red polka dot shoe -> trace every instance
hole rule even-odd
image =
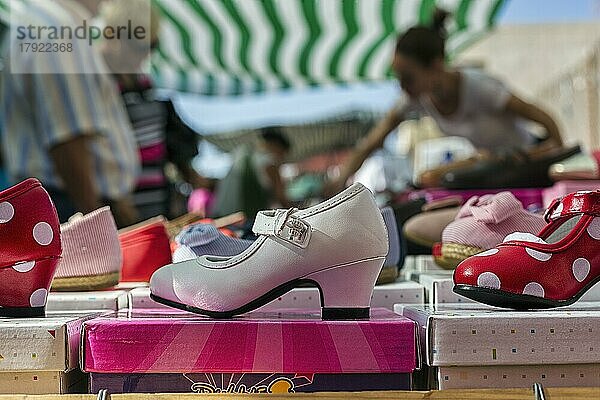
[[[555,200],[546,212],[545,218],[549,223],[537,236],[529,234],[515,233],[507,236],[503,243],[494,248],[467,259],[458,266],[454,274],[455,292],[476,301],[494,306],[517,309],[530,309],[549,308],[568,305],[574,303],[589,289],[600,280],[600,191],[572,193],[559,200]]]
[[[35,317],[44,315],[48,291],[61,254],[60,226],[55,208],[47,192],[36,179],[28,179],[11,188],[0,192],[0,317]]]

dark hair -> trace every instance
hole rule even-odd
[[[283,132],[282,128],[278,126],[272,126],[266,127],[261,129],[261,136],[264,141],[268,143],[272,143],[281,146],[285,151],[289,151],[291,147],[290,141],[286,137]]]
[[[445,20],[450,14],[446,11],[441,9],[436,9],[432,17],[432,22],[430,26],[416,26],[409,29],[398,37],[396,47],[396,53],[412,58],[424,66],[429,66],[437,59],[445,59],[445,47],[446,31],[444,25]]]

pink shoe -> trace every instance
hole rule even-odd
[[[231,257],[203,256],[192,260],[166,266],[154,273],[150,281],[151,295],[154,300],[169,306],[218,318],[226,318],[253,310],[275,299],[300,284],[309,283],[317,286],[321,293],[322,317],[326,319],[347,319],[368,318],[373,288],[388,252],[388,236],[382,216],[371,193],[362,185],[356,184],[331,199],[308,209],[302,210],[297,209],[264,211],[257,215],[253,230],[259,237],[251,246],[238,255]]]
[[[521,202],[510,192],[501,192],[497,194],[470,198],[460,210],[454,222],[450,223],[443,231],[441,248],[437,248],[434,258],[437,264],[445,268],[452,269],[469,257],[492,248],[501,243],[506,236],[514,232],[537,233],[546,225],[542,216],[531,213],[523,209]]]
[[[63,291],[83,291],[103,289],[117,285],[119,281],[122,261],[121,250],[118,233],[114,219],[109,207],[104,207],[86,215],[77,214],[69,219],[69,221],[61,226],[61,233],[63,245],[63,257],[57,269],[55,277],[52,283],[52,290]]]

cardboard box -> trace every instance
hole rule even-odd
[[[385,308],[392,311],[395,304],[424,304],[425,290],[423,286],[415,282],[409,281],[402,281],[389,284],[380,285],[375,287],[371,303],[371,307],[376,308]],[[259,309],[258,311],[271,311],[285,309],[305,309],[312,310],[320,308],[320,294],[318,288],[312,287],[305,287],[301,288],[296,288]],[[132,310],[149,309],[172,309],[154,301],[150,297],[150,288],[137,288],[129,292],[128,297],[129,308]]]
[[[45,318],[28,318],[18,319],[0,318],[0,371],[22,372],[29,371],[67,371],[78,367],[79,348],[81,327],[84,320],[91,318],[99,314],[63,313],[48,312]]]
[[[89,310],[106,311],[117,311],[120,309],[128,307],[128,302],[127,291],[123,290],[113,290],[109,291],[79,292],[51,292],[48,296],[46,311],[85,311]]]
[[[418,323],[422,361],[431,366],[529,365],[550,364],[582,364],[597,363],[600,359],[600,303],[581,303],[573,306],[554,310],[521,312],[504,309],[498,309],[477,304],[464,304],[442,305],[434,307],[406,306],[395,306],[396,312]]]
[[[413,256],[411,261],[400,272],[400,278],[407,280],[419,281],[418,277],[422,274],[426,274],[426,273],[439,275],[452,276],[453,271],[442,268],[435,263],[432,256],[428,255],[421,255],[417,256]]]
[[[129,312],[120,312],[113,316],[105,316],[86,321],[83,326],[81,367],[86,372],[109,373],[222,373],[339,374],[356,373],[360,374],[381,373],[385,374],[410,373],[416,368],[416,326],[414,322],[385,309],[372,309],[370,320],[346,321],[323,321],[318,311],[253,312],[230,320],[217,320],[183,312],[173,312],[166,314],[161,310],[149,310]]]
[[[539,382],[545,387],[598,387],[600,383],[600,364],[580,364],[576,365],[532,365],[510,366],[444,367],[434,368],[434,384],[432,389],[442,390],[451,389],[474,389],[497,388],[531,388],[534,383]]]
[[[28,394],[32,395],[51,394],[87,393],[88,382],[87,375],[83,373],[77,368],[68,372],[52,371],[20,372],[4,372],[0,373],[0,394]]]
[[[425,288],[426,296],[426,303],[430,305],[455,304],[468,303],[475,304],[476,302],[453,292],[454,282],[451,274],[429,273],[416,273],[417,281]],[[585,302],[600,302],[600,283],[594,286],[584,294],[578,303]]]
[[[425,288],[426,296],[426,303],[432,306],[440,304],[453,303],[476,303],[473,301],[454,293],[453,290],[454,285],[452,276],[437,274],[438,275],[427,273],[422,273],[418,275],[418,282]]]
[[[183,393],[187,392],[200,393],[282,393],[305,392],[322,392],[392,390],[411,390],[411,374],[405,374],[289,374],[234,374],[230,373],[216,374],[196,374],[192,373],[184,374],[112,374],[90,373],[90,393],[97,393],[102,389],[107,389],[109,393]]]

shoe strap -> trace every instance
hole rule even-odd
[[[278,238],[302,248],[306,248],[310,239],[311,229],[310,225],[305,221],[293,215],[293,213],[299,210],[293,208],[286,210],[281,209],[265,211],[260,211],[257,215],[252,229],[255,234],[259,235],[274,236]]]
[[[544,217],[548,223],[565,217],[569,217],[581,214],[588,214],[596,217],[600,217],[600,190],[594,191],[584,191],[572,193],[560,198],[554,200],[545,212]]]

